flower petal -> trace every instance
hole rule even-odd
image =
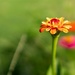
[[[64,28],[61,30],[65,33],[68,33],[68,29]]]
[[[70,25],[63,25],[64,28],[69,29],[73,27]]]
[[[42,28],[46,28],[48,26],[43,24],[41,26]]]
[[[62,22],[63,24],[64,18],[65,17],[60,17],[62,18],[59,18],[61,24]]]
[[[46,28],[46,31],[50,31],[50,28]]]
[[[39,31],[42,32],[47,28],[40,28]]]
[[[46,17],[47,21],[50,21],[51,19],[52,18]]]
[[[64,29],[62,27],[58,27],[58,30],[61,31]]]
[[[62,23],[65,25],[70,25],[68,24],[72,23],[67,20]]]
[[[47,23],[43,21],[42,24],[46,25],[45,24]]]
[[[53,24],[54,29],[55,27],[58,28],[58,24]]]
[[[56,33],[56,29],[51,29],[50,32],[51,34],[55,34]]]
[[[75,31],[75,21],[73,22],[71,22],[71,26],[73,27],[68,30],[70,31],[72,32]]]

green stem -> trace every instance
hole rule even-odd
[[[52,35],[52,75],[56,75],[56,64],[55,66],[56,60],[56,51],[58,39],[59,35]]]
[[[22,35],[21,39],[15,52],[10,65],[9,70],[7,74],[8,75],[12,75],[13,72],[15,68],[19,58],[22,51],[23,51],[25,40],[26,42],[26,36],[24,35]]]

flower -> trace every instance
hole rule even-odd
[[[59,45],[65,48],[72,49],[74,49],[75,47],[75,36],[64,36],[60,38],[58,44],[59,42]]]
[[[75,31],[75,21],[73,21],[72,20],[71,25],[73,27],[68,30],[72,32]]]
[[[51,34],[55,34],[59,31],[63,31],[64,33],[68,33],[68,30],[73,26],[71,26],[69,21],[66,20],[65,22],[63,17],[59,18],[47,18],[49,17],[45,18],[48,20],[42,22],[41,27],[39,31],[42,32],[45,30],[51,33]]]

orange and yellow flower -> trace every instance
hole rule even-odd
[[[63,17],[60,18],[46,18],[47,20],[42,22],[41,27],[39,31],[42,32],[45,30],[51,33],[51,34],[55,34],[59,31],[64,31],[62,32],[68,33],[68,30],[73,26],[71,26],[69,21],[66,20],[65,22]]]

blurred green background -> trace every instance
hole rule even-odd
[[[22,35],[25,35],[26,37],[26,41],[24,46],[23,51],[22,51],[18,61],[17,60],[17,64],[13,73],[13,75],[46,75],[46,73],[49,67],[50,63],[51,53],[52,39],[50,34],[46,32],[42,33],[39,33],[39,29],[42,21],[45,20],[46,17],[65,17],[65,19],[71,20],[69,21],[75,20],[75,0],[0,0],[0,75],[6,75],[8,71],[10,64],[16,49],[20,40]],[[62,68],[68,70],[65,72],[71,71],[66,69],[68,68],[65,68],[65,63],[69,58],[69,61],[73,61],[73,63],[69,62],[71,67],[72,67],[71,64],[73,65],[75,58],[74,59],[75,55],[74,56],[75,51],[71,52],[66,51],[62,48],[58,46],[58,49],[57,54],[63,62],[64,67]],[[75,35],[73,34],[75,33],[71,32],[67,34],[61,33],[61,35],[60,37],[64,35]],[[75,71],[73,71],[70,75],[74,75],[75,73],[72,73]],[[62,74],[65,75],[69,75],[69,74]],[[73,67],[71,70],[73,69],[74,70],[74,66]]]

